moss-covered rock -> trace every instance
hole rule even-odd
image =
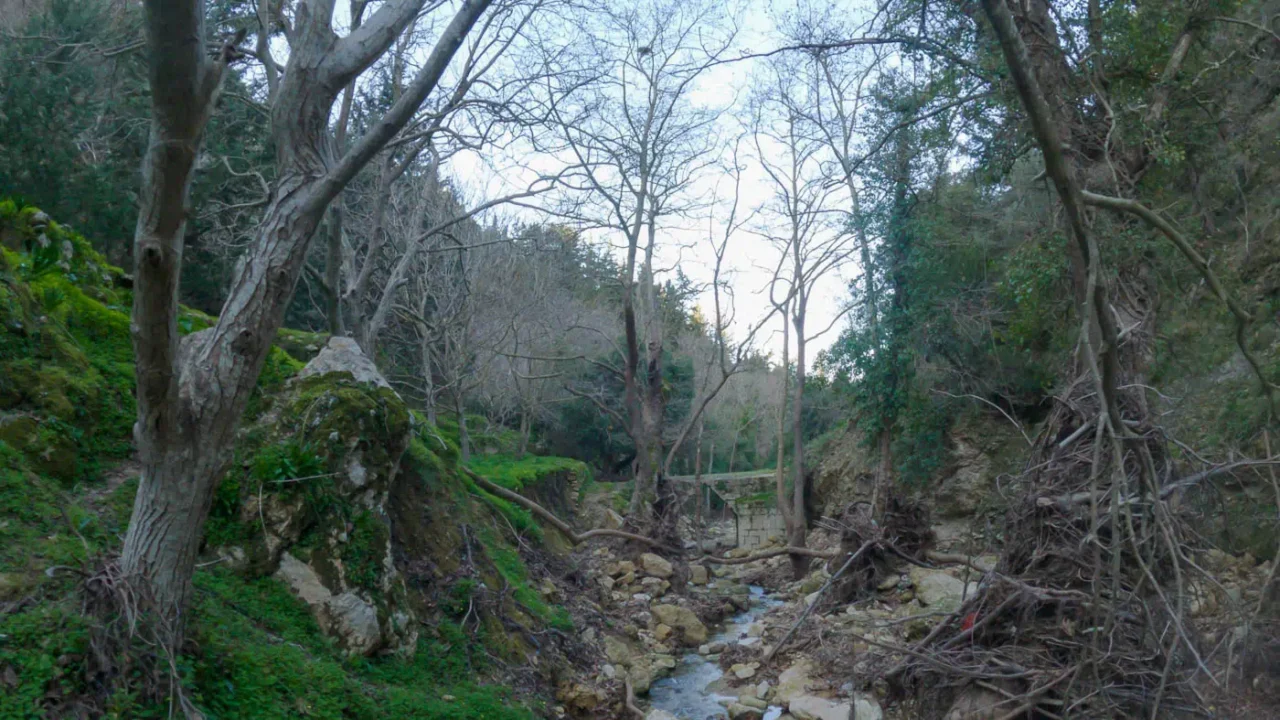
[[[44,218],[32,208],[17,210],[12,202],[0,202],[0,226],[7,237],[4,262],[0,269],[0,413],[10,419],[1,421],[12,446],[25,454],[38,472],[67,482],[94,477],[101,461],[128,455],[134,414],[133,371],[126,292],[116,286],[123,273],[107,264],[81,237]]]
[[[412,651],[416,642],[415,623],[406,602],[404,584],[393,562],[387,505],[391,487],[411,438],[411,417],[404,402],[393,390],[376,382],[359,382],[335,360],[337,345],[350,352],[341,339],[335,339],[273,397],[257,421],[243,431],[239,457],[219,491],[207,536],[211,543],[225,545],[228,556],[241,558],[241,567],[252,575],[276,574],[311,606],[320,624],[352,654],[366,655],[381,651]],[[370,366],[358,368],[365,379]]]

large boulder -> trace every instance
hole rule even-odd
[[[681,631],[681,640],[685,645],[695,647],[707,642],[708,632],[706,627],[692,610],[677,605],[665,604],[660,604],[650,607],[653,617],[657,623],[665,624]]]
[[[218,492],[208,534],[210,545],[220,547],[226,557],[243,558],[240,569],[251,574],[274,574],[307,603],[322,630],[353,656],[388,652],[413,653],[418,633],[405,586],[393,560],[388,506],[390,490],[411,437],[411,419],[406,405],[349,339],[335,338],[265,407],[245,430],[236,454],[243,460],[232,468]]]
[[[301,380],[310,377],[334,373],[349,373],[356,382],[372,384],[390,390],[391,386],[378,370],[376,366],[362,351],[356,341],[347,337],[335,336],[330,338],[325,346],[298,374],[297,378]]]

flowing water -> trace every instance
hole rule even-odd
[[[717,689],[723,673],[717,663],[695,652],[683,656],[669,677],[654,682],[649,692],[651,708],[664,710],[683,720],[702,720],[727,718],[727,710],[720,700],[736,700],[737,694],[725,694]],[[720,632],[709,638],[708,643],[721,642],[730,645],[740,642],[747,644],[759,642],[759,638],[743,638],[748,627],[771,608],[780,605],[781,601],[766,596],[759,586],[750,586],[750,609],[731,618]],[[763,720],[776,720],[784,711],[779,707],[770,707]]]

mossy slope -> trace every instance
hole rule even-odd
[[[515,540],[518,533],[536,542],[536,524],[517,529],[505,513],[480,500],[456,469],[456,438],[413,418],[394,394],[331,375],[290,385],[290,380],[323,343],[314,335],[290,332],[270,356],[208,528],[206,565],[197,571],[187,650],[176,662],[189,698],[211,718],[531,718],[536,701],[481,682],[500,668],[494,660],[525,663],[533,653],[552,659],[535,637],[547,623],[568,630],[570,621],[538,584]],[[85,698],[109,718],[167,717],[169,706],[137,696],[131,680],[106,695],[87,672],[92,621],[82,614],[81,579],[119,550],[137,484],[124,462],[131,453],[133,367],[128,329],[129,283],[123,272],[104,263],[82,238],[31,209],[0,202],[0,520],[0,718],[31,718],[71,714]],[[331,552],[345,585],[373,595],[396,595],[417,629],[414,653],[355,658],[323,630],[307,606],[273,576],[259,515],[247,511],[261,489],[302,510],[292,544],[298,554]],[[355,454],[366,470],[395,468],[383,506],[327,492],[325,482]],[[212,317],[185,311],[179,328],[186,333],[209,326]],[[247,562],[223,561],[220,549],[243,546]],[[388,585],[385,561],[393,562],[400,580]],[[556,662],[541,662],[542,673],[557,674]],[[310,476],[320,483],[276,482]],[[340,534],[347,538],[336,551],[330,539]]]

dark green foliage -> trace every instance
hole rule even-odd
[[[137,216],[136,199],[141,161],[148,139],[150,105],[143,48],[134,44],[141,21],[141,6],[108,0],[53,0],[47,3],[27,3],[14,14],[31,13],[25,25],[8,26],[6,41],[0,45],[0,64],[9,70],[0,76],[0,193],[17,195],[82,231],[114,264],[129,265]],[[207,312],[217,312],[234,257],[223,247],[231,233],[249,233],[257,213],[243,211],[261,196],[261,186],[243,175],[255,171],[270,180],[272,151],[266,115],[248,103],[231,99],[252,94],[235,63],[227,74],[223,96],[205,134],[202,152],[211,162],[203,163],[192,187],[191,207],[200,209],[188,223],[182,281],[183,301]],[[54,260],[57,248],[44,247],[32,254],[31,273],[38,275]],[[215,21],[210,30],[213,37],[230,36],[229,30]]]

